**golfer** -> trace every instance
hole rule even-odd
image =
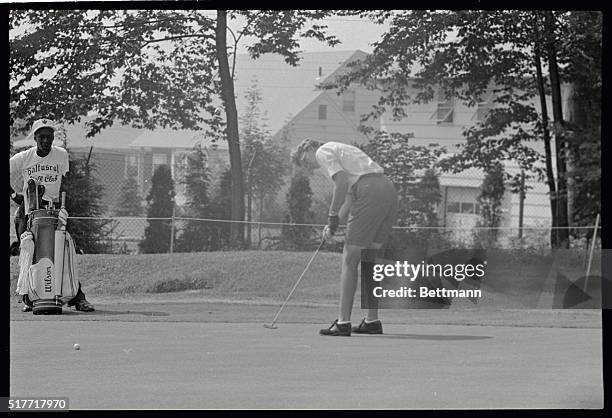
[[[340,283],[340,304],[338,317],[329,328],[320,330],[320,335],[339,336],[350,336],[351,332],[366,334],[383,334],[382,324],[378,317],[378,308],[367,309],[367,315],[358,326],[351,327],[351,313],[358,280],[358,267],[361,262],[361,249],[380,249],[388,238],[396,221],[398,208],[397,192],[393,184],[383,173],[383,169],[359,148],[339,142],[321,142],[308,138],[303,140],[292,154],[292,162],[310,172],[320,167],[334,184],[333,195],[328,216],[328,223],[323,232],[327,240],[338,230],[340,220],[348,216],[347,228],[342,260]]]

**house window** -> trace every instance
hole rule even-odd
[[[478,203],[470,202],[460,202],[454,201],[447,203],[447,213],[475,214],[478,215],[480,214],[480,206]]]
[[[160,154],[154,153],[152,156],[152,173],[155,173],[155,170],[161,165],[167,165],[168,163],[168,158],[167,154]]]
[[[437,124],[449,124],[453,123],[454,103],[454,98],[451,94],[448,98],[446,89],[439,89],[438,92],[437,103],[437,107],[432,117],[436,120]]]
[[[460,206],[460,202],[448,202],[447,207],[447,212],[450,213],[460,213],[461,209]]]
[[[343,93],[342,100],[342,110],[345,112],[354,112],[355,110],[355,92],[356,91],[352,90],[350,91],[346,91]]]
[[[483,94],[478,101],[476,111],[472,118],[479,122],[483,122],[485,119],[489,111],[491,110],[493,101],[493,92],[489,91]]]
[[[321,120],[327,120],[327,105],[319,105],[318,110],[318,119]]]
[[[174,154],[174,161],[173,166],[171,169],[173,173],[173,178],[183,178],[187,170],[187,163],[188,153],[178,152]]]
[[[139,167],[138,160],[138,154],[129,154],[125,156],[125,163],[124,178],[128,178],[132,177],[137,178],[138,176],[138,171]]]
[[[474,203],[468,202],[461,202],[461,213],[475,214],[475,207]]]

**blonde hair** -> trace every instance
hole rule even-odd
[[[309,138],[305,138],[296,148],[291,154],[291,160],[293,164],[299,167],[302,166],[304,154],[310,150],[316,150],[324,144],[319,141]]]

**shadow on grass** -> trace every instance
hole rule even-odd
[[[376,335],[376,337],[381,338],[404,339],[427,340],[437,341],[441,341],[476,340],[480,340],[494,338],[490,336],[457,335],[443,335],[421,334],[390,334],[386,333],[388,334]],[[363,335],[368,337],[372,337],[372,335]],[[352,334],[355,335],[360,335],[358,334]]]
[[[96,309],[95,311],[91,312],[63,311],[63,315],[67,314],[70,315],[100,315],[104,316],[123,315],[132,315],[155,316],[169,316],[170,314],[166,312],[154,311],[129,311],[131,310],[124,311],[102,310]]]

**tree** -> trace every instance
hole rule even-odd
[[[165,165],[160,165],[155,170],[151,180],[151,188],[146,199],[148,208],[147,215],[148,218],[172,218],[174,202],[174,183],[172,179],[169,166]],[[169,251],[171,236],[171,220],[149,219],[143,239],[139,244],[140,249],[142,253],[164,253]]]
[[[412,210],[418,211],[421,215],[423,219],[420,223],[422,226],[433,227],[438,227],[438,221],[437,208],[441,200],[440,181],[434,168],[427,168],[414,189],[414,199],[411,203]]]
[[[288,168],[289,157],[286,150],[271,140],[271,135],[260,112],[261,95],[255,78],[245,96],[248,104],[241,118],[241,126],[242,150],[243,154],[242,161],[244,166],[247,209],[246,207],[247,222],[252,221],[253,201],[259,202],[260,221],[266,196],[277,193],[284,183],[284,176]],[[247,224],[247,243],[251,244],[251,224]]]
[[[564,72],[571,73],[571,82],[568,97],[567,134],[568,154],[568,183],[571,214],[574,225],[585,226],[593,225],[596,215],[601,212],[601,178],[602,74],[600,70],[602,66],[602,12],[592,11],[591,12],[571,13],[563,23],[570,35],[558,38],[558,46],[563,51],[561,55],[571,58],[565,62]],[[574,53],[580,50],[580,54]]]
[[[282,54],[289,65],[297,65],[300,59],[299,38],[314,38],[333,46],[338,43],[335,37],[324,34],[327,26],[317,23],[335,12],[310,10],[248,10],[236,11],[218,10],[213,17],[203,10],[12,10],[9,17],[11,126],[20,118],[30,120],[36,115],[44,114],[63,122],[77,122],[89,114],[96,114],[93,120],[87,122],[89,137],[116,122],[152,129],[159,126],[189,129],[204,129],[214,140],[227,139],[232,173],[232,220],[244,221],[244,187],[233,79],[235,62],[230,67],[229,54],[235,56],[240,40],[244,38],[256,39],[246,48],[252,59],[266,53]],[[231,224],[233,245],[240,246],[243,242],[243,222],[235,222]],[[241,18],[245,23],[236,33],[227,27],[227,21]],[[233,44],[228,49],[227,32],[233,37]],[[225,121],[220,116],[219,101],[225,112]]]
[[[232,201],[231,182],[231,170],[227,167],[223,172],[215,189],[211,201],[211,214],[214,219],[231,221],[231,207]],[[210,250],[219,250],[229,248],[230,240],[230,230],[231,222],[216,222],[211,226],[213,230],[211,231],[213,239],[210,243]]]
[[[476,226],[484,229],[475,229],[476,242],[484,248],[489,248],[493,247],[497,240],[499,233],[498,227],[500,226],[502,218],[501,206],[505,192],[504,175],[504,170],[502,164],[498,162],[493,167],[486,175],[481,186],[481,190],[477,200],[480,207],[480,218]]]
[[[122,185],[119,197],[116,205],[114,209],[114,216],[139,216],[142,214],[143,210],[141,199],[138,189],[138,184],[135,175],[129,175]]]
[[[429,227],[438,226],[435,208],[440,199],[439,181],[433,168],[444,149],[437,146],[415,146],[410,143],[413,134],[401,134],[379,131],[363,126],[361,131],[373,137],[370,141],[361,146],[362,150],[381,166],[398,191],[399,203],[398,218],[397,222],[399,226],[408,227]],[[429,229],[403,230],[395,232],[390,239],[389,246],[398,250],[407,246],[426,246],[440,234],[438,230],[433,231]]]
[[[313,214],[311,210],[313,192],[310,186],[309,178],[299,169],[292,178],[286,199],[288,209],[284,221],[285,224],[308,224],[312,222]],[[313,228],[304,226],[295,226],[283,225],[281,232],[281,240],[284,244],[292,247],[296,249],[304,249],[310,247],[312,243]]]
[[[104,187],[93,174],[96,169],[95,163],[88,158],[84,157],[78,158],[69,152],[69,171],[62,183],[62,190],[66,192],[66,209],[70,217],[67,225],[67,229],[73,238],[77,253],[95,254],[106,253],[108,249],[106,239],[109,233],[110,221],[103,219],[96,219],[105,217],[106,209],[103,204]],[[87,219],[74,219],[76,218],[89,218]]]
[[[601,35],[601,13],[574,11],[443,11],[359,12],[362,16],[389,22],[390,28],[374,46],[374,52],[363,61],[354,63],[353,69],[328,88],[348,86],[353,81],[381,90],[381,98],[371,113],[363,119],[379,115],[389,109],[397,119],[405,116],[405,104],[430,101],[437,90],[441,89],[473,106],[489,88],[493,88],[495,108],[490,111],[484,122],[465,130],[466,143],[459,153],[445,160],[442,169],[457,172],[469,167],[479,167],[487,172],[496,161],[516,160],[522,170],[535,177],[546,177],[551,198],[552,233],[551,240],[552,247],[567,247],[567,175],[566,168],[568,148],[567,124],[564,120],[560,91],[561,83],[577,81],[585,69],[575,64],[585,57],[593,66],[588,71],[599,74],[590,78],[601,80]],[[554,127],[551,133],[546,117],[546,95],[552,95]],[[528,145],[534,140],[543,140],[545,145],[544,158]],[[538,114],[530,99],[540,98],[542,114]],[[510,184],[518,185],[518,177],[507,176]],[[557,172],[552,172],[552,157],[556,158]],[[550,134],[554,134],[555,156],[552,151]],[[582,35],[587,20],[593,26]],[[544,159],[546,167],[542,170],[536,164]],[[542,75],[547,69],[549,75],[547,83]]]
[[[397,188],[399,196],[399,206],[398,223],[402,226],[424,226],[432,216],[425,216],[425,212],[417,211],[412,203],[416,198],[415,194],[419,187],[419,173],[433,168],[443,151],[439,146],[417,146],[410,144],[411,134],[401,134],[376,131],[372,139],[361,146],[362,150],[383,168],[385,173]],[[427,200],[421,208],[428,212],[433,196],[427,196]],[[362,128],[366,132],[371,133],[372,129]],[[431,181],[430,177],[427,181]],[[424,193],[423,189],[420,193]]]
[[[187,201],[186,204],[186,215],[192,218],[209,219],[211,216],[212,208],[209,195],[209,190],[210,176],[207,164],[207,156],[205,150],[198,144],[187,157],[185,174],[182,181],[186,188]],[[212,242],[215,238],[215,228],[209,222],[203,221],[188,221],[181,234],[177,238],[176,247],[178,252],[206,251],[210,249]]]

